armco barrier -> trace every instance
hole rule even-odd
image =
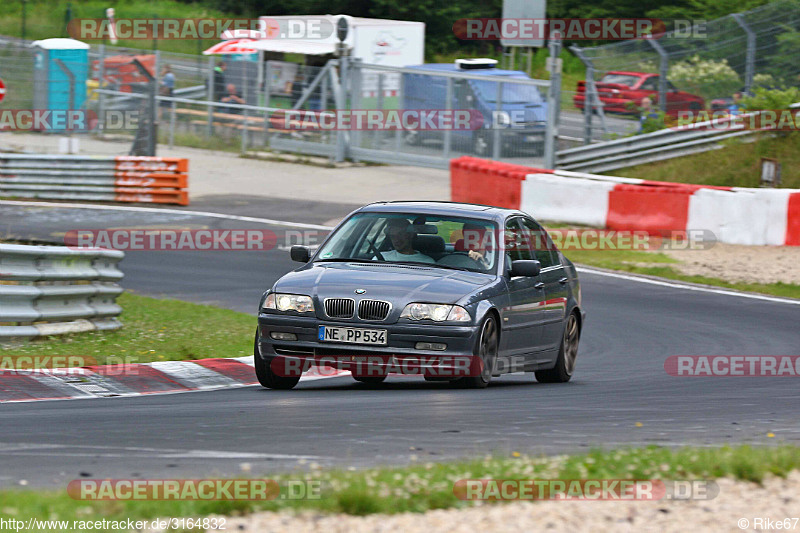
[[[115,301],[117,296],[123,291],[117,282],[124,276],[116,266],[124,256],[123,252],[115,250],[87,249],[74,249],[58,246],[37,246],[0,244],[0,339],[11,337],[30,337],[87,331],[117,329],[122,325],[116,318],[122,311]]]
[[[451,187],[454,201],[494,205],[523,210],[542,220],[589,225],[618,230],[658,232],[665,231],[703,230],[712,232],[718,241],[731,244],[800,246],[800,191],[789,189],[756,189],[709,186],[668,182],[660,182],[559,170],[554,171],[531,168],[524,180],[512,179],[502,174],[503,165],[470,157],[464,157],[451,161]],[[515,178],[520,169],[516,165]]]
[[[122,202],[158,203],[188,205],[188,159],[162,157],[13,154],[1,153],[0,158],[0,195],[17,197]]]

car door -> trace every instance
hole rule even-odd
[[[635,104],[639,107],[641,104],[641,100],[646,96],[652,100],[653,108],[658,109],[659,101],[659,76],[651,76],[644,81],[639,87],[639,91],[643,91],[647,93],[640,96],[638,100]]]
[[[539,350],[541,345],[542,327],[545,321],[545,291],[540,276],[532,277],[521,276],[511,277],[509,271],[512,260],[533,259],[532,249],[526,245],[520,221],[521,217],[513,217],[506,220],[504,240],[505,244],[506,281],[508,288],[508,304],[503,313],[503,331],[506,338],[505,349],[509,355],[528,354]]]
[[[559,347],[563,330],[568,298],[568,276],[560,261],[560,257],[547,232],[534,220],[526,217],[521,220],[525,232],[531,236],[529,240],[533,248],[533,258],[541,262],[540,282],[544,285],[545,298],[543,306],[541,346],[549,352]]]

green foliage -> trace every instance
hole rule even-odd
[[[707,100],[724,95],[728,95],[740,89],[743,83],[736,71],[730,67],[726,59],[717,61],[701,58],[698,54],[687,59],[670,65],[668,79],[683,90],[701,96]]]
[[[656,111],[658,112],[650,113],[656,116],[649,116],[643,120],[641,129],[640,134],[644,134],[653,132],[661,130],[665,128],[665,113],[660,111]]]
[[[800,102],[800,90],[796,87],[791,87],[786,89],[755,88],[753,96],[743,98],[744,107],[748,110],[771,110],[788,109],[791,104]]]

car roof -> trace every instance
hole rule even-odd
[[[523,71],[492,68],[460,69],[454,63],[430,63],[428,64],[408,66],[404,68],[424,71],[457,72],[470,75],[501,76],[516,78],[521,78],[530,79],[528,75]]]
[[[630,71],[608,71],[605,75],[611,74],[615,74],[628,75],[638,77],[643,77],[658,76],[658,74]]]
[[[485,219],[497,219],[516,214],[524,214],[517,210],[479,204],[439,201],[386,201],[373,203],[360,208],[357,212],[401,212],[437,215],[466,216]]]

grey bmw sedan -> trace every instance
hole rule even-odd
[[[290,257],[303,265],[280,278],[261,298],[254,349],[255,369],[260,383],[267,388],[289,389],[295,386],[304,372],[314,367],[350,371],[356,381],[377,384],[394,374],[414,374],[432,381],[448,381],[463,387],[483,388],[495,377],[513,372],[533,372],[539,382],[568,382],[573,375],[585,313],[582,308],[580,285],[574,265],[555,247],[542,226],[524,212],[479,205],[439,202],[383,202],[366,205],[347,216],[314,252],[304,246],[293,246]]]

